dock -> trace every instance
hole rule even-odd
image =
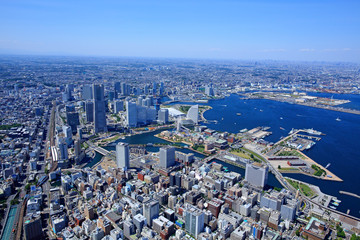
[[[358,198],[360,198],[360,196],[356,194],[344,191],[339,191],[340,195],[341,194],[352,196]]]
[[[322,139],[319,137],[307,135],[297,134],[295,135],[297,136],[309,139],[314,139],[318,141],[319,141]]]

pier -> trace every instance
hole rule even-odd
[[[360,196],[356,194],[344,191],[339,191],[340,194],[348,195],[353,197],[360,198]]]
[[[320,139],[322,138],[308,135],[296,134],[296,136],[297,136],[309,139],[314,139],[318,141],[322,140]]]

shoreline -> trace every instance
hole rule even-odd
[[[344,108],[342,108],[331,106],[312,105],[303,103],[291,102],[283,100],[271,98],[267,98],[265,97],[261,98],[253,97],[248,98],[251,99],[257,99],[259,100],[264,99],[278,102],[282,102],[290,104],[295,104],[297,105],[311,107],[321,109],[334,111],[346,113],[358,115],[360,115],[360,110]],[[339,106],[338,104],[337,106]]]

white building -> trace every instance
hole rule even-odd
[[[130,167],[129,158],[129,145],[126,143],[119,142],[116,146],[116,159],[117,167],[126,170]]]

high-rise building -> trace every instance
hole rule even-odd
[[[73,133],[76,133],[77,129],[77,126],[80,125],[79,116],[80,115],[76,112],[67,112],[66,115],[67,120],[67,124],[71,127]]]
[[[93,207],[89,204],[85,204],[84,213],[86,218],[92,220],[94,217],[94,211]]]
[[[59,140],[58,146],[60,155],[59,157],[60,157],[59,159],[63,160],[67,160],[68,158],[68,149],[66,141],[62,138],[60,139]]]
[[[43,235],[42,230],[41,218],[40,215],[36,214],[29,214],[24,217],[24,222],[23,226],[24,232],[24,236],[26,240],[33,240],[42,239]]]
[[[249,183],[254,186],[263,188],[267,183],[268,177],[268,166],[256,166],[252,164],[246,164],[245,181],[247,181]]]
[[[187,113],[187,118],[193,121],[195,123],[193,124],[198,124],[199,118],[199,107],[198,105],[194,105],[191,107],[190,108]]]
[[[118,168],[122,168],[126,170],[130,167],[129,158],[129,145],[126,143],[119,142],[116,146],[116,158],[117,166]]]
[[[156,95],[157,91],[157,86],[156,82],[153,82],[153,95]]]
[[[158,121],[163,124],[167,124],[168,123],[169,113],[168,109],[160,109],[158,112]]]
[[[102,132],[106,132],[107,131],[105,106],[104,91],[104,86],[95,84],[93,86],[93,92],[94,112],[94,133]]]
[[[158,217],[159,215],[159,203],[157,200],[151,199],[143,203],[143,215],[145,216],[147,224],[150,228],[152,225],[152,220]]]
[[[94,120],[94,103],[92,102],[86,102],[85,107],[86,119],[88,123],[93,122]]]
[[[174,165],[175,163],[175,149],[176,148],[167,146],[168,147],[164,147],[160,148],[160,152],[159,156],[160,160],[160,167],[165,168],[167,168]]]
[[[206,86],[205,89],[205,94],[208,96],[214,96],[214,92],[212,86]]]
[[[79,156],[81,152],[81,147],[80,142],[77,138],[77,140],[75,140],[74,145],[74,149],[75,157],[79,157]]]
[[[128,101],[126,103],[126,107],[127,125],[129,127],[136,127],[137,125],[137,107],[136,103]]]
[[[203,231],[204,227],[204,213],[199,209],[193,206],[189,207],[185,210],[185,227],[186,231],[192,235],[197,239],[198,235]]]
[[[164,84],[162,81],[160,84],[159,95],[162,96],[164,95]]]
[[[117,96],[121,94],[121,86],[120,82],[115,82],[114,85],[115,99],[116,99],[119,97]]]
[[[82,89],[82,91],[81,96],[83,100],[91,100],[93,97],[92,86],[90,85],[84,85]]]
[[[124,105],[123,101],[118,100],[114,102],[114,113],[117,113],[124,110]]]
[[[121,95],[124,96],[128,96],[128,87],[126,83],[122,82],[121,85]]]

